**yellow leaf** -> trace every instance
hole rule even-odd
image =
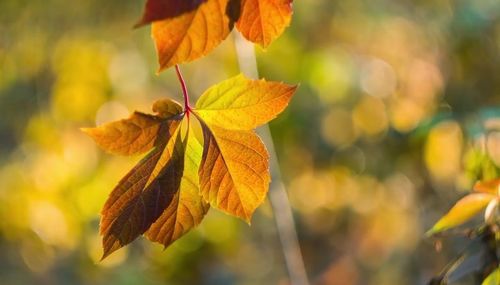
[[[263,80],[251,80],[246,78],[242,75],[239,75],[214,86],[207,90],[198,100],[196,104],[196,112],[207,124],[214,125],[227,129],[240,130],[250,130],[271,120],[284,110],[288,104],[297,87],[276,82],[270,82]]]
[[[264,145],[258,136],[253,131],[236,131],[226,130],[213,125],[209,126],[200,120],[204,138],[204,149],[199,173],[200,179],[200,190],[204,199],[214,207],[244,220],[249,223],[252,215],[256,208],[263,203],[269,187],[270,177],[268,166],[269,155]]]
[[[163,20],[152,23],[152,36],[155,42],[160,64],[160,71],[173,65],[194,60],[207,54],[223,41],[228,35],[230,31],[230,22],[229,18],[226,14],[228,0],[207,0],[191,10],[172,18],[167,18]]]
[[[158,117],[138,112],[134,112],[129,118],[118,121],[105,124],[95,128],[83,128],[81,130],[94,139],[99,146],[108,152],[119,155],[132,155],[146,152],[162,142],[157,140],[157,136],[165,121]]]
[[[292,13],[292,0],[241,0],[241,13],[236,25],[237,28],[245,38],[252,42],[257,43],[264,47],[266,47],[274,40],[282,34],[286,27],[290,24]]]
[[[146,233],[146,237],[152,241],[158,242],[162,244],[166,247],[186,233],[201,222],[210,207],[202,198],[199,191],[199,182],[198,171],[202,155],[202,147],[195,137],[192,128],[188,127],[184,142],[186,149],[184,155],[184,168],[179,190],[175,195],[160,217],[154,222]]]
[[[184,149],[181,139],[178,120],[172,120],[167,123],[169,125],[166,146],[156,148],[121,180],[110,195],[102,211],[100,231],[103,238],[104,258],[116,250],[131,242],[140,235],[144,233],[162,213],[168,205],[172,203],[181,182],[183,165]],[[155,174],[154,170],[158,164],[164,165],[161,173]]]
[[[494,195],[482,193],[474,193],[466,196],[457,202],[448,213],[444,216],[434,225],[432,229],[427,232],[427,235],[431,235],[453,227],[455,227],[464,223],[473,217],[481,211],[486,208],[488,204],[491,200],[497,197]]]

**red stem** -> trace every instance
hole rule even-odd
[[[183,94],[185,111],[186,115],[189,116],[189,112],[191,111],[191,108],[189,104],[189,96],[185,81],[178,65],[175,65],[176,72],[179,80],[181,84]]]

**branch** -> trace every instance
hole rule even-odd
[[[272,181],[270,186],[269,197],[273,211],[275,221],[280,239],[285,260],[291,284],[294,285],[309,285],[308,279],[299,245],[298,238],[293,218],[293,215],[284,184],[282,181],[278,161],[269,127],[265,125],[258,130],[269,151],[270,157],[270,166]],[[240,70],[240,71],[250,77],[258,79],[258,72],[253,44],[248,43],[239,33],[233,31]]]

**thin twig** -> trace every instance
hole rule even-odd
[[[299,244],[291,207],[288,198],[284,184],[282,181],[278,161],[269,127],[265,125],[258,130],[268,149],[270,156],[270,165],[272,180],[270,187],[269,196],[270,202],[273,209],[275,221],[280,239],[285,260],[291,284],[294,285],[310,285],[309,284]],[[240,71],[250,77],[254,78],[258,78],[258,73],[254,49],[253,45],[249,43],[239,34],[235,32],[235,41]]]

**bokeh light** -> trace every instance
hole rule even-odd
[[[440,1],[347,1],[313,0],[294,2],[294,16],[291,27],[267,49],[255,48],[261,78],[301,84],[288,109],[270,124],[284,182],[291,203],[306,268],[312,284],[424,284],[454,256],[455,244],[436,254],[431,241],[424,238],[424,231],[479,178],[498,176],[500,160],[500,79],[500,2],[492,0]],[[227,284],[290,284],[271,207],[268,201],[257,211],[250,228],[243,222],[212,210],[200,226],[167,249],[141,238],[103,261],[99,232],[99,212],[112,188],[141,157],[118,157],[103,152],[78,129],[127,117],[135,110],[150,112],[153,101],[167,96],[181,102],[181,90],[172,69],[157,75],[156,55],[148,27],[131,29],[141,14],[143,1],[31,1],[1,0],[0,9],[0,179],[0,283],[8,285],[31,284],[172,284],[222,285]],[[193,103],[207,87],[240,73],[232,35],[209,56],[182,66]]]

